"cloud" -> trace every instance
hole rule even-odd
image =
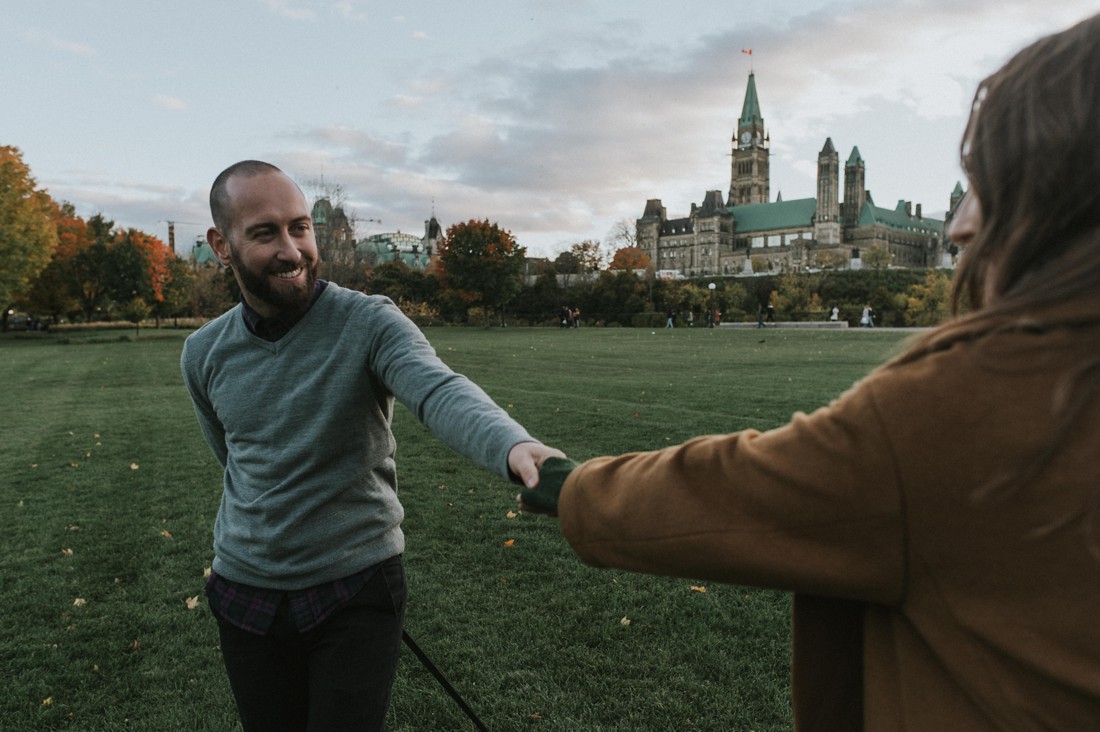
[[[334,9],[339,16],[349,20],[362,21],[368,18],[367,12],[359,10],[356,3],[351,0],[341,0],[333,5]]]
[[[23,35],[31,42],[78,56],[89,57],[97,55],[97,50],[89,44],[64,39],[49,33],[35,30],[26,30]]]
[[[307,8],[293,8],[288,0],[261,0],[262,4],[266,6],[271,13],[290,20],[299,21],[312,21],[316,19],[316,12]]]
[[[152,99],[157,105],[165,109],[173,111],[185,111],[188,105],[183,101],[177,98],[166,95],[157,95]]]

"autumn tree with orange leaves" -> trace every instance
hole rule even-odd
[[[487,220],[472,220],[449,227],[438,249],[443,283],[470,305],[479,306],[485,309],[487,325],[490,310],[496,310],[503,324],[503,308],[521,289],[526,250],[518,245],[510,232]]]
[[[615,251],[609,268],[613,270],[640,270],[648,268],[650,264],[650,258],[641,248],[632,246],[633,247],[622,247]]]
[[[187,282],[187,274],[174,262],[175,256],[162,240],[137,229],[118,230],[113,222],[97,214],[86,220],[76,214],[71,204],[65,203],[55,208],[54,219],[58,240],[58,246],[51,261],[34,282],[26,303],[33,311],[48,315],[55,324],[62,316],[90,321],[125,305],[131,306],[135,297],[144,301],[156,316],[174,314],[163,310],[171,295],[179,301],[178,286]]]

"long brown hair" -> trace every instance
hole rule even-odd
[[[1100,15],[1095,15],[1064,31],[1043,38],[1024,49],[979,85],[960,149],[962,165],[982,211],[982,224],[973,241],[967,246],[954,277],[953,310],[957,318],[917,342],[896,361],[904,363],[954,343],[1006,328],[1051,326],[1057,323],[1036,323],[1037,314],[1055,304],[1100,297],[1100,35]],[[957,316],[963,304],[972,309],[966,315]]]
[[[902,365],[965,340],[975,340],[1004,331],[1043,331],[1055,328],[1080,328],[1079,355],[1066,360],[1059,383],[1051,395],[1051,408],[1059,419],[1051,435],[1021,470],[995,475],[973,492],[974,499],[1005,498],[1043,472],[1056,456],[1066,436],[1100,391],[1100,139],[1100,14],[1061,32],[1044,38],[1024,49],[979,86],[961,148],[962,163],[981,208],[981,223],[955,274],[952,321],[920,338],[887,367]],[[1089,548],[1100,560],[1100,492],[1095,493],[1076,511],[1033,531],[1038,536],[1085,516]],[[963,303],[972,309],[965,315],[957,315]]]

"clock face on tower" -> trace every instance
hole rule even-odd
[[[741,133],[740,139],[742,143],[748,143],[751,139],[752,136],[750,131],[746,131]]]

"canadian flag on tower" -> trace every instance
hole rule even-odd
[[[753,53],[753,51],[750,47],[750,49],[743,49],[740,51],[744,54],[750,55],[750,57]]]

